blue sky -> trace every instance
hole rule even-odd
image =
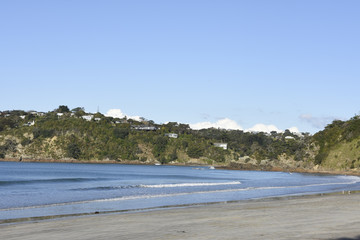
[[[141,0],[128,1],[54,0],[2,0],[0,4],[0,78],[1,84],[0,111],[13,109],[50,111],[61,105],[66,105],[70,108],[83,107],[89,112],[96,112],[98,107],[103,114],[114,108],[129,116],[141,116],[159,123],[171,121],[190,124],[194,127],[209,126],[245,129],[286,129],[296,127],[299,131],[315,133],[335,119],[347,120],[360,112],[360,45],[360,1],[304,0],[244,0],[183,0],[179,1]]]

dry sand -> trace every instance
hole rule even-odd
[[[52,220],[4,225],[0,225],[0,239],[8,240],[23,239],[30,240],[97,239],[162,239],[166,240],[175,239],[295,239],[360,239],[360,194],[345,194],[341,195],[308,196],[292,198],[269,199],[231,203],[222,203],[182,208],[165,209],[146,212],[96,215],[72,218],[63,218]]]

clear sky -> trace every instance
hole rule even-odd
[[[171,121],[190,124],[194,127],[209,126],[246,129],[275,129],[283,130],[295,127],[302,132],[316,133],[335,119],[347,120],[360,112],[360,1],[354,0],[187,0],[74,0],[1,0],[0,5],[0,111],[17,109],[26,110],[51,111],[61,105],[67,105],[70,109],[83,106],[87,112],[96,112],[98,108],[105,115],[111,108],[129,116],[141,116],[159,123]]]

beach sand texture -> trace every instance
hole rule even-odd
[[[308,196],[288,198],[256,200],[230,203],[222,203],[151,211],[120,214],[107,214],[42,221],[0,225],[0,239],[8,240],[23,239],[31,240],[96,239],[162,239],[166,240],[175,239],[288,239],[360,239],[360,194],[355,194]]]

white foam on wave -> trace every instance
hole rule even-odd
[[[188,187],[207,186],[215,186],[230,185],[234,185],[241,184],[241,182],[239,181],[234,181],[232,182],[213,183],[184,183],[170,184],[166,184],[148,185],[140,185],[140,187],[147,188],[167,188],[184,187]]]
[[[340,176],[337,178],[341,179],[348,180],[352,181],[349,183],[354,184],[360,182],[360,177],[356,176],[349,176],[343,175],[345,176]]]

